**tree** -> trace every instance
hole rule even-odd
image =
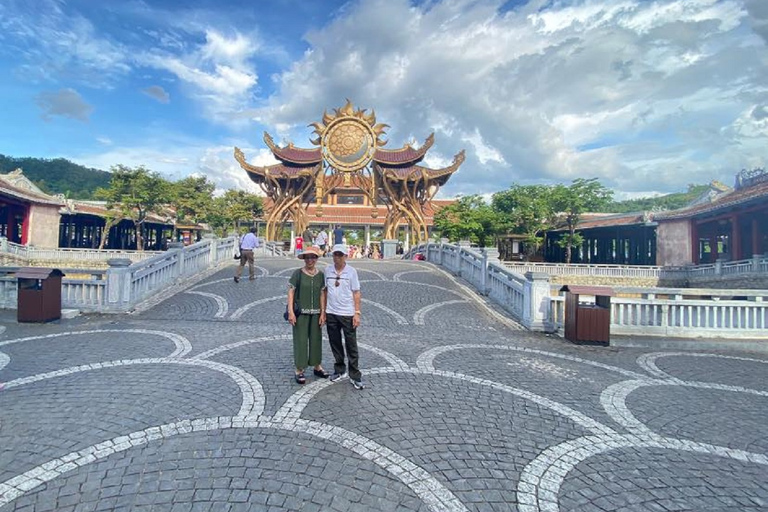
[[[544,185],[532,185],[526,186],[513,184],[510,189],[493,194],[492,207],[499,215],[501,228],[508,233],[525,234],[525,244],[526,252],[529,257],[537,252],[543,241],[542,233],[551,227],[554,222],[555,212],[552,200],[552,187]]]
[[[106,206],[113,218],[123,218],[132,220],[135,226],[137,250],[142,251],[144,247],[143,234],[143,227],[148,215],[152,213],[159,213],[165,204],[169,203],[171,184],[157,173],[149,170],[142,166],[133,169],[122,165],[116,165],[111,168],[112,174],[109,187],[97,189],[96,194],[98,198],[106,200]]]
[[[213,193],[215,188],[215,184],[209,181],[206,176],[189,176],[172,184],[171,193],[171,206],[173,206],[176,212],[176,217],[178,221],[195,223],[202,222],[208,217],[213,208]]]
[[[222,196],[218,197],[213,200],[213,208],[208,217],[208,222],[220,231],[223,236],[231,228],[237,229],[240,222],[244,221],[252,223],[263,214],[263,200],[260,196],[240,190],[233,190],[229,189]]]
[[[569,232],[560,238],[557,243],[566,250],[566,263],[571,263],[572,248],[581,245],[583,238],[574,231],[583,213],[590,211],[599,211],[611,201],[613,193],[598,182],[596,178],[587,179],[577,178],[568,186],[561,184],[555,185],[552,190],[552,200],[555,211],[560,212]]]
[[[461,197],[457,202],[440,209],[434,216],[434,226],[442,235],[452,241],[468,240],[484,248],[491,241],[498,232],[499,218],[495,211],[478,195]]]

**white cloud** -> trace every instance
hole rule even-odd
[[[85,102],[80,94],[73,89],[62,89],[56,92],[44,91],[37,95],[36,102],[42,111],[41,115],[44,120],[49,121],[56,116],[64,117],[86,122],[94,109],[91,105]]]
[[[754,36],[751,26],[768,18],[758,3],[741,0],[646,0],[537,2],[502,13],[496,10],[503,2],[447,1],[416,7],[406,0],[372,0],[355,3],[326,27],[306,34],[310,50],[276,79],[278,88],[266,107],[252,111],[253,118],[268,125],[290,126],[289,135],[298,145],[309,145],[306,124],[318,119],[325,108],[340,107],[348,96],[358,106],[376,109],[378,120],[390,124],[390,147],[398,147],[412,136],[420,140],[434,130],[437,138],[431,151],[450,156],[466,147],[468,160],[443,190],[449,195],[499,190],[514,182],[568,181],[577,177],[598,177],[607,185],[629,193],[682,190],[687,184],[719,179],[727,181],[748,162],[766,159],[768,146],[749,143],[751,133],[760,133],[755,120],[744,118],[738,127],[733,123],[756,105],[768,105],[768,65],[765,42]]]
[[[234,125],[245,123],[235,114],[248,106],[252,99],[252,91],[258,82],[258,77],[249,61],[258,48],[258,43],[240,33],[230,37],[209,29],[205,34],[206,42],[187,54],[172,54],[164,52],[155,52],[141,55],[137,58],[144,65],[170,72],[180,80],[187,91],[198,103],[209,120],[215,123]]]
[[[79,14],[68,12],[64,3],[53,0],[42,0],[34,2],[12,2],[7,6],[0,5],[0,53],[7,53],[15,58],[22,57],[27,61],[16,70],[16,76],[31,81],[71,81],[91,87],[110,87],[130,70],[129,57],[122,45],[99,35],[91,22]]]

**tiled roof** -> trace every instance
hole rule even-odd
[[[384,164],[379,164],[379,167],[387,178],[402,181],[415,181],[420,180],[425,176],[435,181],[440,185],[444,184],[454,172],[456,172],[465,159],[465,154],[463,150],[455,156],[452,163],[447,167],[439,169],[433,169],[417,165],[413,165],[405,167],[390,167]]]
[[[582,215],[580,220],[577,225],[578,230],[621,226],[642,225],[652,221],[652,216],[644,212],[632,212],[630,213],[617,214],[603,213],[586,213]],[[555,232],[568,230],[566,226],[559,226],[549,231]]]
[[[421,160],[434,143],[434,134],[430,134],[423,145],[419,148],[415,149],[408,145],[396,150],[390,150],[379,148],[376,149],[373,158],[378,163],[394,165],[410,163],[415,163]]]
[[[322,158],[321,149],[317,148],[307,149],[294,147],[292,143],[284,147],[280,147],[275,144],[271,136],[266,131],[264,134],[264,141],[272,151],[275,157],[285,162],[300,164],[316,164],[321,162]]]
[[[5,195],[18,200],[36,204],[59,205],[63,205],[63,200],[57,198],[43,193],[39,193],[35,191],[22,188],[10,183],[4,179],[2,179],[3,175],[0,175],[0,195]]]
[[[103,218],[107,216],[109,212],[105,204],[99,204],[92,202],[68,201],[60,210],[61,215],[91,215]],[[147,220],[153,223],[169,225],[174,225],[173,220],[169,221],[167,216],[151,213],[147,215]]]
[[[699,204],[694,206],[671,211],[655,213],[654,218],[659,221],[667,220],[691,218],[702,215],[716,212],[719,210],[746,203],[764,201],[768,198],[768,182],[763,182],[753,186],[735,190],[719,197],[710,203]]]

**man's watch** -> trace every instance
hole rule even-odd
[[[360,310],[356,310],[355,313],[357,315],[361,315],[361,311]]]

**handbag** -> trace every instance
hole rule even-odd
[[[301,280],[301,275],[303,272],[299,269],[298,285],[294,294],[293,309],[294,314],[297,318],[301,314],[301,310],[298,301],[298,294],[300,286]],[[288,304],[286,304],[285,311],[283,315],[285,321],[289,320]]]
[[[241,255],[238,253],[237,252],[234,256],[235,261],[236,260],[240,260],[241,259]]]
[[[301,313],[301,308],[296,304],[294,304],[294,314],[297,318]],[[286,304],[285,312],[284,312],[283,316],[285,321],[289,321],[288,305]]]

